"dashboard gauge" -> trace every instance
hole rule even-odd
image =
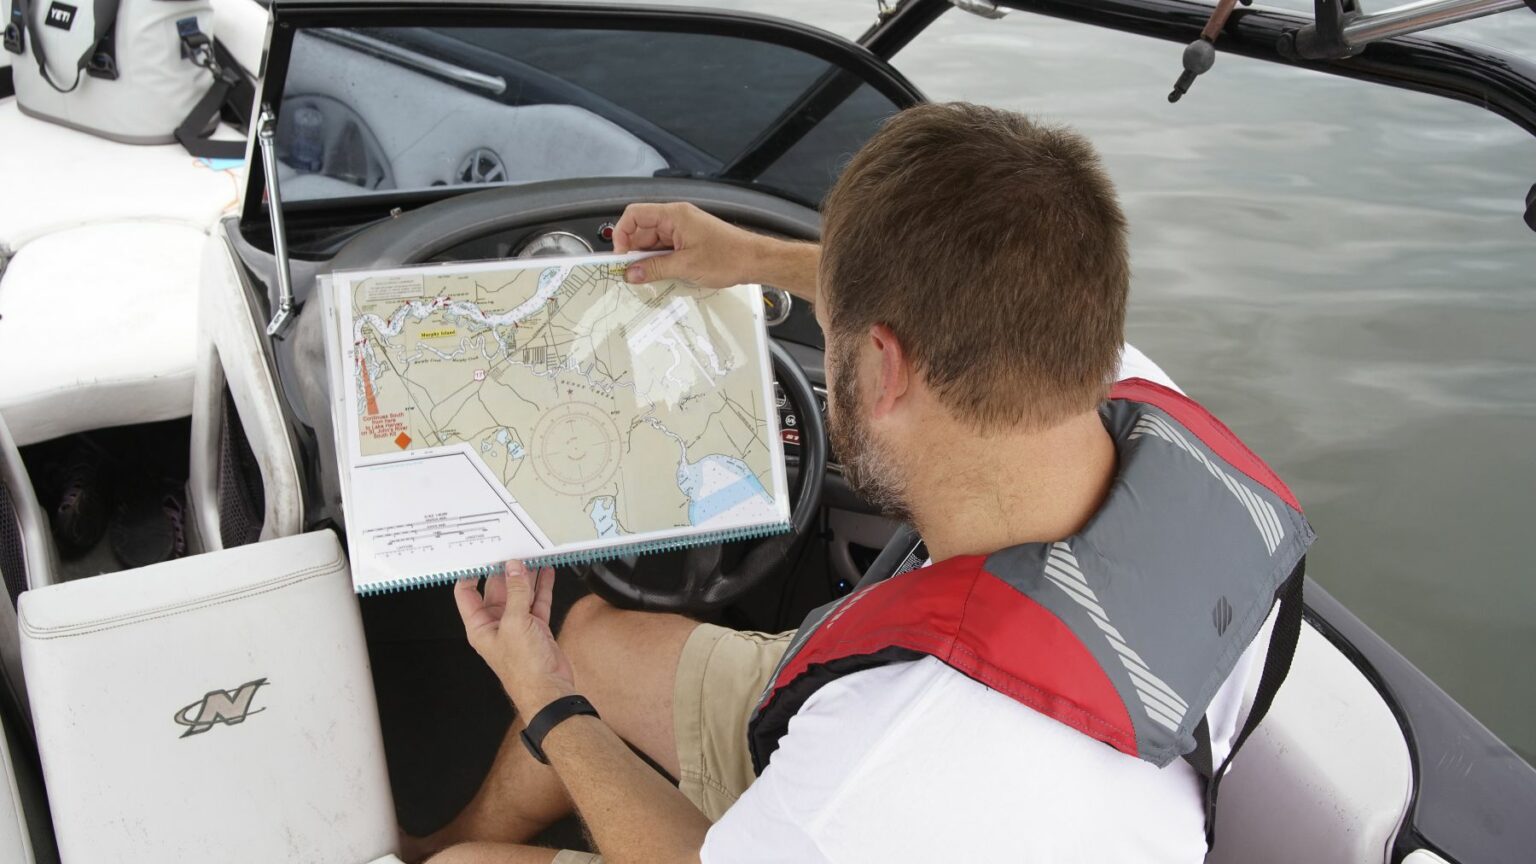
[[[792,306],[792,296],[785,291],[771,286],[763,285],[761,289],[762,298],[765,305],[765,321],[768,326],[775,326],[782,323],[788,319]]]
[[[554,256],[571,256],[590,255],[593,251],[592,246],[576,234],[564,231],[551,231],[534,237],[515,253],[517,258],[530,258]]]

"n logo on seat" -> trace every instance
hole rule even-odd
[[[252,710],[250,706],[256,692],[262,686],[268,683],[266,678],[248,682],[231,691],[217,690],[210,691],[200,700],[186,706],[173,716],[175,722],[189,728],[179,737],[184,738],[209,731],[217,724],[234,725],[243,722],[250,714],[260,713],[264,708]]]

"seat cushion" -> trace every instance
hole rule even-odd
[[[333,534],[325,530],[25,592],[19,606],[23,659],[60,856],[71,864],[194,861],[251,864],[301,860],[313,864],[360,864],[393,852],[396,830],[361,619],[343,551]]]
[[[124,219],[151,219],[176,222],[203,229],[213,225],[222,213],[233,207],[243,185],[243,167],[219,170],[190,156],[179,144],[143,146],[118,143],[21,114],[15,97],[0,100],[0,197],[0,244],[17,251],[36,238],[71,227]],[[219,136],[238,140],[241,135],[226,127]]]
[[[21,249],[0,277],[0,410],[19,446],[82,430],[189,416],[196,356],[197,296],[200,261],[208,236],[199,229],[167,222],[118,222],[80,227],[42,237]]]
[[[1353,864],[1390,861],[1393,843],[1413,796],[1413,771],[1408,746],[1394,714],[1372,684],[1349,659],[1310,624],[1304,625],[1288,677],[1278,692],[1269,713],[1237,756],[1220,787],[1215,843],[1208,864],[1286,864],[1305,861],[1314,864]]]

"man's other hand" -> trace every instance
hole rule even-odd
[[[709,289],[718,289],[752,281],[757,268],[759,252],[765,238],[729,224],[689,203],[642,204],[628,206],[615,226],[613,237],[614,251],[620,253],[671,248],[672,253],[647,259],[632,265],[626,270],[625,279],[631,283],[643,283],[666,279],[681,279]]]
[[[477,589],[475,580],[462,580],[454,586],[455,599],[471,645],[497,676],[522,715],[527,719],[554,700],[575,693],[571,663],[557,643],[549,626],[554,568],[535,570],[515,561],[508,561],[502,573],[486,578],[483,597]]]

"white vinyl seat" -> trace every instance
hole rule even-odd
[[[19,250],[0,278],[0,408],[19,446],[84,430],[190,416],[197,351],[197,301],[203,248],[210,238],[200,229],[170,222],[139,221],[96,224],[55,232],[35,240]]]
[[[1267,715],[1236,758],[1221,786],[1216,822],[1216,842],[1207,862],[1254,864],[1358,864],[1392,861],[1391,849],[1412,798],[1413,776],[1408,746],[1394,715],[1367,678],[1315,628],[1305,623],[1290,672]]]
[[[0,251],[6,262],[0,270],[0,407],[19,446],[87,429],[189,416],[196,355],[196,307],[198,271],[209,225],[236,200],[238,171],[217,171],[193,159],[178,145],[140,147],[118,143],[22,115],[13,98],[0,101]]]
[[[333,533],[324,530],[25,592],[19,607],[22,650],[39,750],[61,858],[70,864],[199,861],[242,864],[301,861],[311,864],[364,864],[392,853],[397,834],[362,624],[344,553]]]
[[[0,220],[0,245],[19,253],[30,241],[67,228],[126,220],[155,220],[206,229],[235,204],[243,184],[243,168],[214,167],[191,157],[179,144],[141,146],[115,142],[22,114],[14,97],[0,100]],[[236,130],[225,128],[220,137],[241,138]]]
[[[238,202],[244,183],[244,164],[195,159],[178,144],[141,146],[119,143],[22,114],[15,97],[0,99],[0,275],[0,411],[7,415],[14,438],[22,445],[87,429],[189,416],[191,409],[195,348],[197,274],[208,230]],[[268,11],[253,0],[215,0],[216,34],[249,71],[260,69]],[[242,141],[240,132],[225,125],[215,137]]]

